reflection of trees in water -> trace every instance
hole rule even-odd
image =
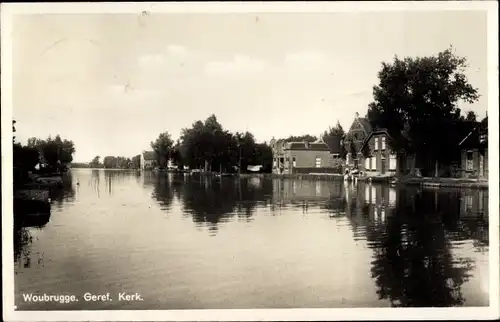
[[[199,176],[195,176],[185,180],[182,176],[179,180],[174,180],[172,186],[174,193],[182,202],[185,211],[185,215],[191,215],[195,223],[199,224],[204,223],[212,234],[216,233],[218,228],[218,224],[225,221],[234,216],[247,220],[251,220],[255,207],[259,204],[266,206],[271,196],[272,183],[264,180],[260,181],[250,181],[245,178],[240,179],[228,178],[215,178]]]
[[[71,173],[68,172],[63,174],[62,178],[63,182],[62,187],[56,187],[50,189],[50,195],[52,200],[52,204],[59,208],[66,202],[73,202],[75,198],[75,190],[73,184],[73,178]]]
[[[355,233],[355,238],[362,237],[368,241],[368,247],[373,249],[374,257],[371,270],[378,289],[377,293],[381,299],[387,299],[395,306],[407,307],[458,306],[463,305],[465,301],[460,288],[470,277],[470,271],[473,267],[473,259],[454,257],[451,253],[451,241],[459,239],[472,239],[477,243],[487,243],[487,226],[478,216],[465,218],[461,216],[460,199],[461,192],[438,192],[413,188],[399,189],[397,193],[397,201],[395,205],[388,205],[383,189],[388,191],[389,187],[376,186],[376,198],[364,196],[363,189],[347,191],[345,205],[336,199],[327,203],[331,211],[340,213],[344,206]],[[371,187],[366,191],[373,191]],[[482,229],[485,233],[478,233]]]
[[[464,304],[464,299],[460,291],[461,285],[468,280],[467,272],[471,269],[469,260],[464,267],[458,267],[454,265],[448,241],[446,239],[441,223],[436,221],[432,214],[420,213],[418,217],[408,218],[404,211],[396,211],[395,215],[388,219],[385,233],[367,231],[367,240],[378,240],[374,254],[374,259],[372,263],[372,276],[375,280],[378,287],[377,293],[381,299],[389,299],[393,306],[414,307],[455,306]]]
[[[27,215],[20,217],[15,217],[13,228],[13,237],[14,255],[14,259],[15,263],[23,262],[25,267],[30,267],[31,257],[30,246],[33,242],[33,238],[28,228],[36,228],[41,229],[49,222],[50,218],[50,213],[44,214],[37,214]]]
[[[14,260],[16,264],[22,259],[20,258],[24,259],[23,262],[29,261],[30,255],[30,250],[29,248],[33,238],[29,232],[25,227],[14,225],[13,246],[14,244]]]
[[[96,193],[98,198],[100,197],[100,181],[101,171],[98,169],[93,169],[91,173],[91,177],[89,182],[89,186],[93,188],[93,189]]]
[[[171,177],[168,175],[161,175],[156,177],[156,180],[153,181],[154,191],[154,197],[164,209],[169,208],[174,198],[174,191],[172,185]]]

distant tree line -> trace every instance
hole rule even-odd
[[[169,132],[161,133],[155,141],[151,142],[151,148],[156,152],[158,165],[161,167],[167,166],[169,159],[179,168],[186,166],[192,169],[201,169],[207,171],[217,171],[232,172],[237,171],[246,172],[249,165],[258,165],[262,166],[261,171],[270,172],[272,167],[272,151],[270,147],[267,143],[257,143],[252,133],[248,132],[240,133],[241,132],[232,133],[224,128],[218,121],[215,115],[212,114],[204,121],[199,120],[193,123],[191,127],[182,129],[180,137],[176,142],[173,141]]]
[[[212,114],[204,121],[199,120],[193,123],[191,127],[182,129],[179,139],[175,143],[168,131],[159,134],[157,138],[149,144],[156,154],[158,167],[166,167],[170,159],[179,169],[186,166],[192,169],[201,169],[207,171],[218,171],[229,172],[236,171],[247,172],[250,165],[261,166],[261,172],[272,172],[273,155],[272,150],[267,142],[257,143],[253,134],[247,131],[243,133],[239,132],[232,133],[224,128],[218,121],[216,116]],[[338,136],[342,139],[345,133],[338,122],[336,127],[332,127],[323,133],[323,139],[327,139],[331,135]],[[307,134],[299,136],[290,136],[284,140],[288,142],[300,142],[304,141],[313,142],[319,139],[315,136]]]
[[[95,157],[88,163],[73,163],[72,166],[74,168],[93,168],[116,169],[140,169],[140,155],[137,155],[131,158],[119,156],[106,156],[101,160],[100,156]]]

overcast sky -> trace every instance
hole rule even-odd
[[[372,98],[372,89],[382,62],[391,60],[395,56],[433,55],[452,45],[458,55],[467,57],[470,66],[467,72],[469,80],[482,96],[478,103],[462,107],[484,117],[487,105],[487,81],[486,12],[456,12],[373,13],[203,14],[152,14],[143,16],[128,14],[25,15],[13,19],[13,116],[18,121],[16,137],[24,143],[29,136],[43,137],[58,134],[76,143],[75,161],[87,162],[97,155],[133,156],[148,148],[160,132],[169,131],[176,140],[181,129],[214,113],[225,128],[234,131],[251,131],[259,141],[306,133],[317,135],[339,120],[345,129],[349,127],[356,111],[364,115]]]

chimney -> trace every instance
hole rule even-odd
[[[305,148],[308,149],[309,147],[309,142],[308,141],[304,141]]]
[[[356,111],[355,116],[356,119],[359,118],[359,113],[357,112]]]

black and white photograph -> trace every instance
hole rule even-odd
[[[499,318],[498,3],[494,1],[345,2],[63,3],[1,3],[1,13],[3,317],[6,321],[179,320],[249,320],[462,319]]]

